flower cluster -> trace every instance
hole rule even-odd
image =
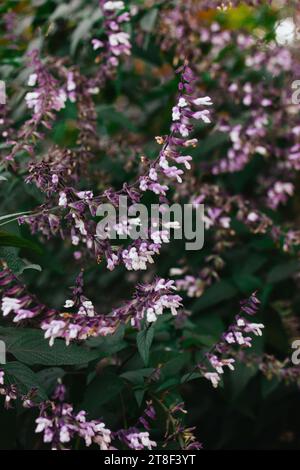
[[[72,340],[83,340],[89,337],[106,336],[115,332],[120,323],[126,323],[130,321],[132,325],[137,328],[141,328],[143,321],[150,324],[156,321],[158,317],[166,311],[170,310],[173,315],[177,315],[177,311],[181,305],[181,297],[175,294],[171,293],[175,288],[173,281],[167,281],[163,279],[158,279],[154,283],[150,284],[141,285],[137,287],[133,299],[121,307],[113,309],[109,315],[100,315],[95,313],[93,305],[90,301],[81,295],[77,299],[67,300],[64,307],[70,309],[75,309],[75,313],[64,313],[54,317],[42,321],[41,327],[45,332],[45,338],[50,340],[51,346],[56,338],[64,338],[67,344]]]
[[[40,60],[38,51],[35,49],[29,53],[30,61],[30,65],[35,71],[29,76],[28,85],[31,87],[35,87],[33,91],[28,92],[25,96],[25,100],[29,109],[33,109],[33,114],[31,118],[24,123],[19,132],[16,140],[7,141],[12,147],[9,154],[6,158],[9,161],[13,161],[15,157],[22,151],[27,152],[30,156],[34,156],[33,142],[43,138],[43,134],[39,129],[39,125],[46,129],[51,129],[51,123],[55,118],[55,113],[65,107],[65,103],[68,97],[66,90],[60,86],[58,80],[50,73],[45,64]],[[71,81],[69,80],[67,87],[71,87]],[[72,81],[72,91],[75,85]]]
[[[300,366],[292,365],[289,358],[283,360],[279,360],[274,356],[270,354],[256,355],[258,354],[247,354],[242,350],[233,352],[235,359],[246,365],[248,367],[252,368],[256,368],[268,379],[266,380],[271,380],[275,378],[285,383],[286,384],[290,384],[294,383],[300,386]]]
[[[217,388],[226,367],[233,371],[235,360],[231,353],[231,349],[232,345],[236,345],[242,348],[250,348],[252,345],[252,340],[251,333],[255,336],[261,336],[264,325],[261,323],[257,323],[251,322],[241,315],[242,313],[246,313],[248,315],[253,315],[257,313],[260,302],[254,292],[249,298],[241,303],[241,310],[239,315],[236,316],[234,321],[223,335],[222,339],[219,343],[215,344],[211,350],[206,355],[209,365],[214,370],[208,370],[207,366],[202,363],[198,364],[197,368],[205,378],[211,382],[214,388]]]
[[[74,439],[78,437],[83,439],[87,447],[94,443],[98,445],[101,450],[107,450],[111,449],[111,432],[102,421],[98,420],[87,421],[86,411],[73,412],[73,406],[65,402],[65,387],[61,384],[59,384],[54,394],[54,402],[47,404],[47,403],[40,405],[40,414],[36,421],[35,433],[43,433],[43,439],[44,443],[51,443],[52,450],[65,450],[67,445]]]
[[[20,399],[23,408],[38,408],[39,414],[35,421],[36,425],[35,432],[43,434],[43,442],[51,445],[51,450],[67,450],[74,439],[82,439],[87,448],[94,444],[98,446],[100,450],[116,450],[111,441],[118,441],[129,449],[139,450],[144,449],[150,450],[158,445],[154,441],[150,439],[149,431],[150,427],[148,420],[153,420],[157,417],[151,402],[147,402],[147,407],[135,426],[128,429],[123,429],[113,432],[107,428],[102,420],[88,420],[86,411],[75,412],[73,406],[65,401],[66,397],[66,387],[59,381],[55,389],[51,400],[41,401],[35,401],[36,394],[36,390],[33,389],[26,395],[21,394],[16,385],[5,385],[5,372],[0,369],[0,395],[5,395],[5,408],[11,407],[10,401]],[[146,431],[140,431],[140,426],[148,430]]]
[[[186,274],[183,278],[176,279],[175,284],[178,290],[186,293],[189,298],[200,297],[208,287],[212,285],[212,283],[218,280],[219,276],[218,272],[224,267],[224,262],[220,256],[214,254],[209,256],[205,260],[205,265],[200,271],[197,275],[190,274]],[[171,276],[180,276],[184,274],[186,270],[179,268],[171,268],[170,273]]]
[[[0,272],[1,308],[4,318],[13,313],[13,322],[18,323],[24,321],[34,320],[45,333],[45,339],[49,340],[51,346],[56,338],[64,338],[67,345],[73,340],[84,340],[90,337],[113,335],[120,323],[126,323],[130,321],[133,327],[141,328],[143,322],[150,324],[156,321],[158,317],[169,310],[175,317],[181,305],[181,297],[173,292],[176,288],[174,281],[162,279],[156,279],[153,283],[140,285],[136,289],[133,299],[129,301],[122,306],[114,309],[107,315],[97,313],[92,302],[83,295],[83,273],[77,277],[72,299],[67,299],[63,307],[69,311],[61,313],[42,304],[32,295],[26,292],[25,288],[7,268]]]
[[[101,69],[100,76],[101,74],[103,79],[103,73],[109,77],[118,65],[120,56],[127,56],[131,54],[131,46],[129,34],[123,30],[124,25],[129,22],[131,17],[123,1],[115,1],[99,0],[99,4],[103,15],[103,22],[104,36],[103,40],[96,38],[92,39],[93,50],[102,50],[101,55],[97,57],[98,63],[102,59],[104,62]]]
[[[214,21],[210,23],[197,21],[205,4],[192,2],[178,2],[175,8],[167,9],[166,13],[161,19],[162,47],[167,50],[175,46],[177,55],[182,61],[184,57],[192,58],[194,72],[199,73],[203,71],[203,64],[213,80],[218,79],[218,93],[213,98],[215,109],[219,109],[219,114],[215,113],[214,120],[217,124],[215,130],[223,133],[226,150],[222,147],[222,153],[203,165],[205,170],[216,175],[241,171],[253,160],[272,161],[272,165],[268,164],[258,173],[256,193],[269,208],[276,209],[279,204],[286,204],[293,194],[296,175],[298,165],[299,127],[296,110],[291,105],[290,84],[298,74],[298,62],[293,60],[291,49],[271,41],[263,47],[252,35],[241,30],[234,31]],[[229,49],[235,44],[237,60],[244,64],[243,72],[233,76],[231,72]],[[258,81],[255,75],[267,73],[267,79]],[[240,2],[228,2],[234,5]],[[241,116],[237,124],[237,115]]]
[[[168,136],[155,138],[162,147],[157,158],[152,161],[143,160],[147,171],[130,185],[124,184],[120,191],[109,189],[102,194],[96,195],[90,190],[79,191],[75,188],[76,178],[71,179],[71,175],[77,176],[74,168],[70,172],[70,165],[73,164],[73,152],[59,153],[60,161],[56,158],[57,152],[42,162],[32,164],[29,168],[30,173],[26,180],[29,183],[35,183],[41,190],[47,194],[47,201],[28,216],[20,217],[19,222],[29,224],[33,233],[40,232],[48,237],[57,233],[62,234],[64,238],[69,238],[74,246],[78,247],[74,253],[75,259],[80,259],[83,253],[79,248],[80,244],[88,253],[94,253],[97,259],[106,258],[108,269],[113,270],[118,264],[123,263],[128,270],[145,270],[148,263],[153,263],[153,255],[159,253],[163,243],[169,241],[162,228],[151,234],[148,240],[137,239],[127,247],[119,246],[111,246],[110,240],[102,240],[96,237],[96,225],[93,219],[99,203],[107,200],[118,208],[120,195],[126,196],[131,204],[139,202],[145,192],[149,190],[165,202],[170,179],[182,184],[183,166],[187,169],[191,169],[192,156],[181,153],[189,147],[196,147],[197,139],[189,137],[194,128],[192,120],[202,120],[209,122],[209,110],[204,109],[212,104],[209,97],[200,98],[195,96],[194,89],[195,76],[186,62],[177,72],[180,76],[177,104],[173,109],[173,122]]]
[[[6,385],[5,382],[5,375],[4,371],[0,369],[0,395],[5,397],[5,400],[4,405],[7,409],[11,407],[11,402],[16,400],[17,398],[17,387],[14,385]]]
[[[139,419],[135,426],[128,429],[122,429],[113,434],[113,436],[125,444],[129,449],[138,450],[151,450],[157,446],[156,442],[150,439],[150,433],[149,435],[150,425],[149,420],[154,421],[156,418],[156,413],[154,408],[152,402],[148,402],[147,407],[142,415]],[[140,431],[139,428],[142,425],[147,431]]]
[[[216,240],[215,251],[219,253],[229,246],[228,242],[234,234],[231,224],[232,219],[235,218],[240,221],[254,234],[263,234],[268,233],[271,238],[286,252],[291,251],[300,244],[300,236],[299,231],[291,229],[286,229],[275,224],[272,219],[259,209],[255,203],[246,199],[241,194],[231,195],[217,185],[207,184],[203,184],[201,188],[201,195],[193,197],[191,202],[196,205],[204,203],[206,207],[205,221],[206,229],[214,228],[214,236]]]

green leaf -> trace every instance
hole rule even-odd
[[[229,282],[224,280],[217,283],[213,285],[209,288],[207,290],[198,301],[195,302],[192,309],[194,312],[202,310],[215,305],[223,301],[228,300],[234,297],[237,293],[237,289]]]
[[[241,274],[235,274],[234,276],[234,280],[239,289],[243,294],[247,295],[254,291],[254,290],[259,289],[261,288],[263,284],[261,279],[255,276],[239,273]]]
[[[0,246],[16,247],[21,248],[25,248],[38,252],[38,253],[42,253],[42,251],[40,247],[35,243],[31,241],[3,231],[0,231]]]
[[[114,354],[127,347],[127,343],[123,339],[125,331],[125,326],[121,324],[113,335],[109,335],[105,337],[100,337],[90,338],[87,342],[88,345],[92,347],[97,347],[97,351],[99,352],[99,358],[102,357],[111,356]]]
[[[293,274],[299,270],[300,265],[299,261],[290,261],[290,262],[278,265],[273,268],[269,273],[267,277],[267,282],[270,283],[276,283],[284,280],[290,278]]]
[[[148,328],[141,331],[137,334],[137,345],[139,353],[142,358],[145,365],[146,366],[148,365],[150,352],[151,345],[154,337],[154,326],[152,326]]]
[[[116,374],[110,371],[104,371],[101,375],[97,376],[88,386],[86,390],[82,408],[86,410],[93,416],[99,416],[99,414],[103,405],[109,402],[117,396],[122,390],[124,386],[123,380],[119,378]]]
[[[142,368],[144,369],[140,369],[126,372],[121,375],[121,377],[136,385],[143,385],[144,383],[144,379],[148,377],[153,373],[155,369],[153,368]]]
[[[6,383],[13,384],[17,385],[22,394],[26,394],[33,388],[37,388],[37,397],[39,401],[47,400],[47,394],[43,387],[42,387],[38,377],[32,370],[23,364],[16,362],[10,362],[0,367],[4,370]]]
[[[14,328],[0,328],[0,337],[5,341],[8,352],[14,355],[15,358],[24,363],[30,365],[46,365],[50,366],[67,365],[84,365],[98,357],[98,352],[94,350],[89,350],[83,345],[72,344],[67,347],[63,339],[57,339],[51,348],[48,343],[44,338],[42,332],[31,329],[21,330]]]
[[[1,259],[5,260],[9,268],[12,270],[15,275],[19,274],[23,266],[23,262],[22,261],[17,255],[18,250],[14,248],[12,248],[0,247],[0,259]]]
[[[19,275],[23,273],[25,269],[32,269],[40,271],[42,271],[42,269],[40,265],[31,263],[26,260],[19,258],[17,254],[18,253],[18,249],[12,248],[0,247],[0,259],[4,259],[6,262],[8,266],[14,273],[14,274]]]

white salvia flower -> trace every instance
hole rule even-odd
[[[208,372],[204,374],[204,377],[209,380],[210,380],[214,388],[217,388],[219,383],[221,379],[218,373],[210,372]]]
[[[61,443],[65,443],[70,441],[70,434],[67,426],[63,426],[60,431],[60,433],[59,438]]]
[[[4,385],[4,372],[2,371],[0,371],[0,385]]]
[[[259,217],[258,216],[255,212],[250,212],[247,217],[247,220],[251,221],[249,222],[254,222],[258,220]]]
[[[188,147],[193,146],[191,147],[196,147],[197,143],[198,143],[198,139],[194,138],[192,139],[190,139],[184,142],[184,147]]]
[[[156,231],[151,233],[151,238],[154,242],[155,243],[159,244],[163,242],[165,243],[169,243],[169,235],[168,231],[164,230],[165,231]]]
[[[188,162],[192,161],[192,157],[189,155],[185,155],[187,156],[180,156],[176,158],[176,162],[179,163],[183,163],[188,170],[191,169],[191,164]]]
[[[147,448],[148,450],[152,450],[152,447],[156,447],[157,446],[156,442],[150,440],[148,432],[142,432],[138,433],[133,433],[129,434],[125,437],[129,440],[131,449],[140,450],[144,448]]]
[[[7,297],[3,297],[2,299],[2,303],[1,307],[3,314],[3,316],[7,316],[12,310],[14,313],[20,309],[21,304],[20,300],[13,298]]]
[[[152,450],[152,447],[156,447],[158,445],[153,441],[151,441],[149,437],[149,433],[147,432],[144,432],[140,433],[140,438],[142,443],[144,447],[148,448],[148,450]]]
[[[187,137],[189,135],[189,131],[185,124],[181,124],[179,127],[179,131],[180,133],[183,137]]]
[[[151,168],[149,174],[150,179],[154,181],[157,181],[158,177],[156,170],[153,168]]]
[[[129,36],[129,34],[124,32],[118,32],[120,33],[112,34],[109,37],[109,42],[112,47],[119,46],[117,45],[123,44],[129,47],[130,47]],[[116,55],[117,54],[117,50],[115,50]],[[120,53],[119,51],[118,54]]]
[[[234,370],[234,365],[232,365],[236,362],[235,361],[232,357],[231,359],[226,359],[222,360],[224,366],[227,366],[230,370]]]
[[[38,74],[34,73],[30,75],[28,81],[28,86],[35,86],[37,81],[37,75]]]
[[[87,234],[87,233],[84,222],[83,220],[78,218],[75,215],[75,227],[80,231],[81,235],[86,236]]]
[[[14,318],[13,321],[14,322],[16,323],[22,320],[34,317],[36,314],[36,313],[29,310],[23,309],[19,309]]]
[[[155,291],[170,289],[177,290],[176,286],[174,285],[174,281],[170,280],[160,279],[157,283],[155,287]]]
[[[226,334],[225,337],[226,343],[227,341],[230,345],[231,344],[235,343],[235,338],[232,332],[230,332]]]
[[[74,74],[71,72],[69,72],[67,78],[67,91],[69,91],[70,92],[75,90],[76,88],[76,84],[74,80]]]
[[[125,265],[128,270],[135,270],[133,271],[142,270],[146,270],[147,268],[147,262],[152,263],[154,262],[152,256],[155,252],[147,250],[142,251],[142,249],[138,254],[136,247],[132,247],[128,252],[128,250],[124,250],[122,254],[122,255]]]
[[[89,317],[93,317],[94,315],[94,307],[92,302],[90,301],[84,301],[82,304],[85,309],[86,309],[87,313],[87,314]]]
[[[289,195],[293,195],[294,189],[294,187],[292,183],[283,183],[278,181],[278,182],[275,183],[274,188],[275,193],[280,194],[285,192],[286,193]]]
[[[114,269],[119,260],[117,255],[113,253],[107,259],[107,267],[111,272]]]
[[[170,276],[178,276],[184,274],[184,270],[180,268],[174,267],[170,269]]]
[[[176,121],[180,120],[181,114],[179,108],[176,106],[172,108],[172,120],[175,121]]]
[[[62,88],[60,91],[59,89],[59,93],[55,98],[55,99],[53,103],[53,106],[56,111],[59,111],[65,107],[65,103],[67,99],[67,96],[64,90]]]
[[[59,181],[59,179],[57,175],[55,174],[53,174],[51,179],[53,184],[57,184]]]
[[[200,111],[193,113],[193,118],[197,120],[201,119],[206,123],[211,123],[211,121],[209,117],[209,110],[203,110],[201,111]]]
[[[168,169],[169,168],[169,164],[167,159],[163,154],[160,158],[159,162],[159,166],[164,169]]]
[[[233,358],[231,359],[220,359],[215,355],[214,355],[209,358],[211,364],[216,370],[218,374],[223,374],[224,372],[223,368],[224,368],[226,365],[229,369],[234,370],[233,362],[234,364],[235,360]]]
[[[65,326],[65,322],[61,320],[53,320],[49,323],[42,324],[41,328],[46,331],[45,332],[45,336],[44,334],[45,339],[50,339],[49,344],[51,346],[53,346],[55,338],[60,337],[62,332],[64,331]]]
[[[193,103],[196,105],[211,106],[213,104],[210,97],[208,96],[204,96],[206,97],[201,97],[193,100]]]
[[[64,308],[72,308],[74,305],[74,301],[68,299],[68,301],[67,299],[64,305]]]
[[[91,191],[81,191],[77,193],[77,195],[80,199],[89,200],[93,198],[93,192]]]
[[[103,9],[107,11],[113,11],[123,9],[125,8],[125,5],[123,1],[108,1],[103,5]]]
[[[156,321],[157,319],[155,312],[153,308],[148,308],[146,311],[146,317],[148,322],[151,323]]]
[[[265,326],[261,323],[248,323],[245,328],[246,333],[247,332],[251,332],[255,334],[257,336],[262,336],[262,330],[264,327]]]
[[[67,207],[68,201],[67,202],[67,197],[65,192],[60,192],[59,195],[59,200],[58,205],[62,207]]]
[[[232,142],[235,143],[240,141],[240,135],[242,128],[242,126],[238,125],[233,128],[229,135]]]
[[[225,228],[229,228],[230,226],[231,219],[228,217],[221,217],[219,221],[222,227]]]
[[[76,235],[72,235],[71,240],[72,240],[72,244],[75,246],[77,246],[79,244],[80,240],[80,238]]]
[[[92,41],[93,49],[96,50],[104,46],[104,43],[101,41],[97,39],[93,39]],[[90,93],[90,90],[89,91]]]
[[[38,418],[37,418],[35,422],[36,422],[37,426],[35,430],[36,433],[38,433],[42,432],[47,428],[52,426],[52,421],[46,418],[40,417]]]
[[[178,107],[185,107],[189,104],[188,103],[185,99],[186,98],[181,97],[178,102]]]
[[[90,88],[89,87],[88,92],[93,95],[96,95],[100,92],[100,88],[98,87],[92,87],[94,88]]]
[[[265,147],[261,146],[257,146],[256,148],[255,146],[255,152],[260,154],[263,155],[267,155],[267,149]]]
[[[234,335],[237,343],[241,345],[244,345],[248,347],[251,347],[251,343],[252,339],[249,337],[244,337],[242,333],[240,332],[235,332]]]
[[[39,111],[38,110],[39,104],[39,99],[38,101],[39,95],[39,93],[37,92],[28,92],[25,96],[25,100],[29,109],[34,108],[35,112]]]
[[[148,183],[146,178],[141,178],[139,187],[141,191],[146,191],[148,188]]]
[[[234,335],[238,344],[242,345],[245,344],[245,341],[243,336],[241,332],[235,332],[235,335]]]

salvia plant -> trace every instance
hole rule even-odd
[[[264,1],[129,0],[117,1],[7,0],[1,3],[0,80],[0,391],[1,449],[40,450],[180,450],[262,448],[296,448],[300,444],[298,403],[300,371],[297,349],[300,345],[299,300],[299,257],[298,198],[300,155],[298,24],[297,2]],[[196,212],[203,234],[201,246],[190,250],[176,231],[194,221],[159,217],[175,207]],[[117,220],[104,216],[111,210],[119,215]],[[125,199],[129,216],[121,211]],[[159,207],[155,217],[148,208]]]

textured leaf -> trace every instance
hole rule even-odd
[[[137,334],[137,347],[145,365],[146,367],[148,364],[151,345],[154,337],[154,326],[151,326],[151,327],[141,331]]]
[[[267,282],[270,283],[276,283],[282,281],[291,277],[295,272],[299,271],[300,265],[299,261],[290,261],[290,262],[283,264],[278,265],[273,268],[269,273],[267,277]]]
[[[27,240],[21,237],[8,233],[9,232],[0,231],[0,246],[16,247],[21,248],[26,248],[41,253],[41,248],[35,243],[29,240]]]
[[[0,336],[6,343],[7,351],[14,355],[16,359],[29,365],[33,365],[37,364],[42,365],[84,365],[98,357],[98,352],[87,349],[84,345],[80,345],[73,344],[66,346],[63,340],[57,339],[51,348],[48,343],[44,338],[42,332],[30,329],[23,330],[11,329],[0,328]]]
[[[123,380],[119,378],[116,374],[110,371],[106,371],[95,378],[88,386],[85,393],[84,401],[82,405],[82,408],[88,411],[93,417],[98,415],[102,406],[110,401],[116,397],[120,393],[124,386]]]
[[[198,301],[195,302],[193,306],[193,311],[202,310],[217,304],[223,301],[233,298],[237,293],[237,289],[230,282],[226,281],[221,281],[208,288],[207,290]]]

